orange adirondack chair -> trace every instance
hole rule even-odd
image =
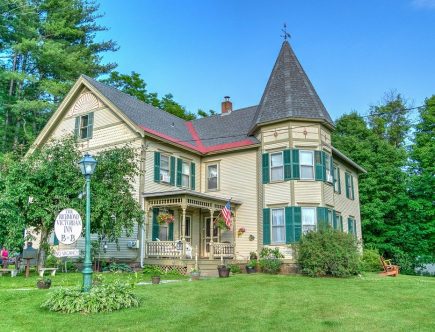
[[[400,267],[397,265],[393,265],[391,264],[391,260],[385,260],[381,255],[380,258],[381,264],[384,270],[384,271],[379,274],[386,276],[391,276],[396,277],[399,273]]]

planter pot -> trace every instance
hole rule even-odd
[[[200,272],[192,272],[190,273],[191,277],[191,280],[199,280],[200,278]]]
[[[51,286],[51,281],[46,281],[48,282],[41,280],[39,280],[36,285],[37,285],[38,290],[39,289],[49,289]]]
[[[152,276],[151,279],[152,280],[152,284],[159,284],[160,282],[160,276]]]
[[[218,271],[220,279],[221,278],[227,278],[229,277],[230,269],[225,266],[218,266]]]
[[[251,266],[246,266],[246,272],[249,274],[254,273],[256,272],[256,268]]]

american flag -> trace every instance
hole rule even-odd
[[[222,215],[228,228],[232,227],[231,226],[231,207],[230,200],[232,199],[229,199],[226,204],[222,209],[221,211],[221,215]]]

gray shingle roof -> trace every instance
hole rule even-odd
[[[192,121],[186,121],[176,116],[145,103],[134,97],[120,91],[113,87],[108,86],[87,76],[82,75],[88,82],[130,119],[134,123],[147,132],[197,151],[203,153],[256,144],[260,142],[255,138],[247,135],[255,113],[256,106],[234,111],[230,114],[224,116],[218,115]]]
[[[259,105],[253,123],[253,127],[265,123],[287,118],[296,118],[319,119],[327,122],[333,124],[332,120],[299,62],[288,42],[284,41]]]

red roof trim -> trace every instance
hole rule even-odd
[[[240,147],[247,146],[255,144],[254,142],[248,139],[227,143],[206,147],[203,144],[199,136],[194,128],[192,123],[188,122],[187,121],[186,125],[195,142],[195,145],[189,143],[175,138],[152,129],[142,126],[140,126],[143,130],[147,132],[175,143],[179,144],[188,148],[204,154],[208,152],[213,152],[221,150],[230,149]]]

